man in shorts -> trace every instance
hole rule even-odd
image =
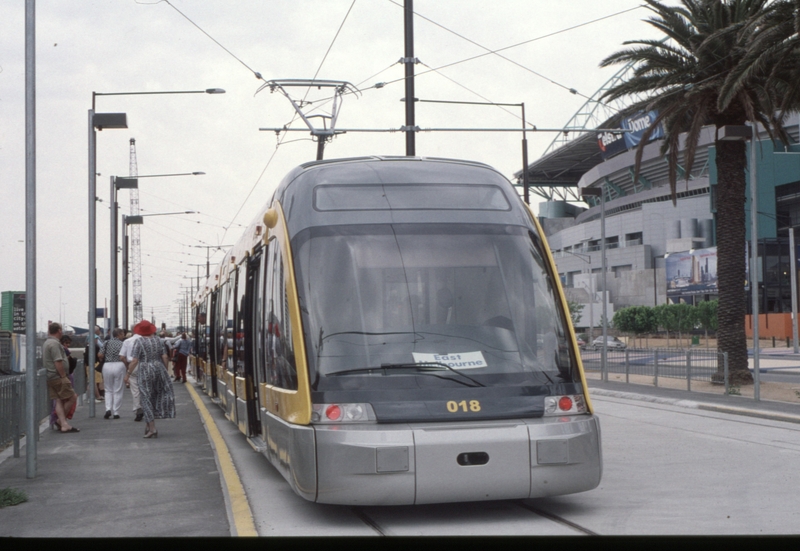
[[[80,432],[77,428],[70,426],[67,420],[66,412],[70,411],[77,401],[77,396],[68,377],[68,360],[60,340],[62,336],[62,328],[60,324],[53,322],[48,326],[48,338],[45,342],[42,349],[43,366],[46,370],[48,392],[49,398],[55,401],[55,409],[58,420],[56,423],[61,433]]]

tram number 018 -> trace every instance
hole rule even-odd
[[[452,413],[463,412],[477,412],[481,410],[480,402],[477,400],[471,400],[469,401],[463,400],[458,402],[454,401],[447,401],[446,406],[447,410]]]

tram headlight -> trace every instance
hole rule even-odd
[[[564,396],[551,396],[545,397],[544,408],[544,416],[574,415],[587,413],[586,403],[583,395],[566,395]]]
[[[376,417],[374,411],[371,405],[367,403],[346,403],[342,404],[313,404],[312,409],[311,422],[331,424],[336,423],[361,423],[376,422]]]

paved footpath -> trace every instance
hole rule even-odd
[[[133,422],[131,393],[126,389],[120,420],[104,420],[104,403],[96,403],[96,417],[89,418],[88,405],[79,406],[72,421],[79,433],[60,434],[46,428],[41,431],[38,444],[36,478],[26,479],[25,447],[18,458],[13,458],[11,447],[0,454],[0,489],[9,487],[25,491],[29,500],[21,505],[0,508],[0,537],[125,537],[228,536],[232,533],[217,461],[209,437],[187,386],[175,383],[177,418],[157,421],[158,439],[144,439],[144,422]]]

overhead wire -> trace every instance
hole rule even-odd
[[[511,49],[589,25],[644,7],[644,5],[639,5],[632,8],[630,8],[611,14],[543,35],[507,46],[493,50],[457,61],[449,63],[415,74],[415,77],[431,72],[475,60],[490,55],[499,55],[499,52]],[[524,66],[517,64],[522,68],[536,74],[552,83],[573,93],[588,98],[574,89],[559,83]],[[395,83],[404,81],[407,77],[405,76],[394,80],[378,84],[366,89],[379,88]],[[487,48],[440,25],[420,15],[425,19],[480,47],[488,50]],[[394,0],[387,0],[392,3],[398,5]],[[498,56],[506,59],[504,56]]]
[[[286,132],[279,139],[273,152],[264,168],[244,200],[234,216],[231,220],[230,225],[234,222],[242,210],[260,182],[275,156],[286,135]],[[314,75],[313,80],[317,77],[340,33],[352,9],[357,0],[353,0],[337,30],[320,63]],[[227,228],[220,239],[224,240],[227,234]],[[293,123],[297,117],[296,112],[289,124]],[[304,97],[304,102],[310,91],[309,86]]]
[[[251,72],[252,72],[257,79],[264,80],[260,73],[252,68],[246,63],[223,45],[180,10],[176,7],[168,0],[160,0],[157,2],[142,2],[138,0],[134,0],[139,4],[155,4],[163,2],[167,4],[201,32]]]

